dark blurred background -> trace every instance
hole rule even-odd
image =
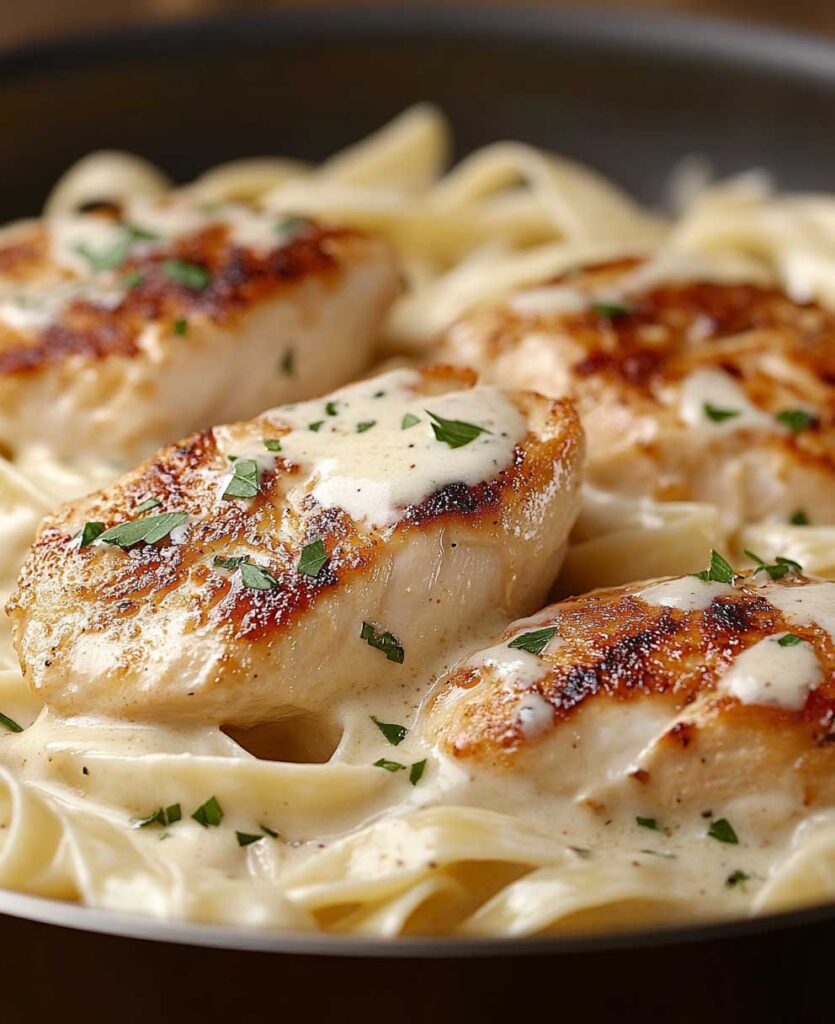
[[[0,0],[0,45],[115,25],[123,25],[144,21],[160,21],[204,14],[215,14],[249,10],[265,10],[291,6],[322,7],[336,6],[340,0],[204,0],[29,0]],[[566,4],[558,0],[522,0],[526,5],[544,7],[577,6],[600,9],[602,15],[607,9],[675,12],[729,17],[802,29],[806,31],[835,34],[835,0],[587,0]],[[459,3],[486,3],[498,6],[511,6],[520,0],[458,0]],[[377,5],[366,2],[363,6],[397,6],[400,0],[377,0]],[[446,0],[421,0],[425,6],[444,5]],[[345,5],[351,3],[357,0],[342,0]]]

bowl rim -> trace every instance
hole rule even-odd
[[[130,59],[157,62],[188,52],[209,52],[232,45],[290,46],[300,41],[423,38],[496,41],[508,47],[571,41],[592,52],[626,48],[633,56],[684,58],[710,64],[729,64],[835,86],[835,43],[810,34],[737,20],[573,7],[553,9],[524,7],[502,8],[480,5],[420,6],[410,3],[391,7],[353,6],[298,8],[132,24],[0,47],[0,89],[34,76],[48,77]],[[0,919],[11,918],[126,938],[241,951],[346,957],[441,958],[576,954],[721,940],[835,921],[835,902],[765,915],[581,936],[508,938],[436,937],[377,938],[324,933],[269,931],[260,928],[189,923],[101,909],[8,890],[0,890]]]

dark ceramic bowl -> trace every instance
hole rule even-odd
[[[112,147],[139,151],[185,180],[222,159],[275,152],[316,159],[362,136],[417,99],[435,101],[451,115],[461,153],[504,136],[544,145],[591,163],[646,201],[658,201],[671,165],[685,153],[706,153],[723,173],[759,166],[771,169],[782,187],[835,191],[835,47],[813,40],[730,24],[619,16],[602,12],[391,8],[386,10],[286,12],[104,34],[0,54],[0,105],[5,150],[0,166],[0,221],[38,211],[51,184],[74,159],[95,148]],[[508,1015],[625,1022],[660,1016],[665,1022],[831,1021],[834,999],[827,969],[835,946],[835,906],[740,923],[588,939],[467,942],[425,940],[384,943],[315,936],[295,936],[164,923],[0,893],[0,1012],[6,1022],[76,1019],[105,1024],[139,1021],[357,1021],[505,1020]]]

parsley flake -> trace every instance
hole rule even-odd
[[[234,463],[233,475],[222,495],[223,499],[234,498],[250,499],[258,495],[261,491],[259,480],[259,472],[256,460],[249,458],[237,458]]]
[[[135,514],[139,515],[158,507],[161,507],[162,503],[160,500],[154,497],[150,497],[142,502],[135,510]]]
[[[697,578],[705,582],[710,582],[733,583],[737,576],[730,564],[715,550],[711,550],[710,565],[708,569],[692,575]]]
[[[410,782],[414,787],[419,782],[423,775],[426,767],[427,762],[425,758],[423,760],[413,763],[410,768],[409,777]]]
[[[170,258],[163,261],[162,266],[163,273],[172,281],[194,291],[203,291],[211,284],[211,276],[207,269],[201,265],[174,258]]]
[[[514,649],[519,649],[535,655],[540,655],[548,643],[553,637],[557,630],[557,626],[552,626],[522,634],[509,642],[507,646]]]
[[[395,635],[387,631],[377,631],[373,625],[363,621],[360,637],[370,646],[384,653],[388,660],[398,663],[404,663],[404,649]]]
[[[482,433],[491,433],[484,428],[466,422],[446,419],[426,410],[432,421],[432,428],[437,440],[446,444],[453,449],[467,445]]]
[[[408,429],[421,422],[419,417],[411,413],[406,413],[403,417],[401,423],[401,429],[404,430]]]
[[[627,315],[631,312],[627,307],[620,304],[612,303],[594,303],[591,308],[598,316],[609,319],[616,319]]]
[[[784,410],[776,414],[776,419],[793,433],[797,433],[812,426],[815,422],[815,417],[807,411],[802,409],[791,409],[789,410]]]
[[[772,580],[777,580],[782,578],[791,573],[802,573],[803,569],[801,565],[794,560],[781,556],[776,556],[774,564],[768,564],[761,558],[747,548],[744,552],[757,566],[754,570],[754,574],[763,571],[767,573]]]
[[[653,830],[659,830],[657,819],[648,817],[636,816],[636,823],[642,827]]]
[[[144,283],[146,275],[141,271],[137,269],[133,269],[126,272],[123,279],[123,283],[126,288],[131,290],[138,287]]]
[[[324,423],[324,420],[319,420],[308,424],[308,429],[314,432],[318,432]]]
[[[19,733],[23,731],[23,727],[19,725],[16,721],[1,712],[0,713],[0,726],[2,726],[10,732]]]
[[[272,838],[279,838],[279,833],[271,828],[263,824],[259,824],[259,828],[268,836]]]
[[[381,722],[375,715],[370,715],[370,719],[377,727],[390,744],[396,746],[402,742],[408,731],[406,727],[398,724]]]
[[[105,524],[95,521],[88,521],[75,537],[80,537],[79,549],[86,547],[93,543],[105,530]]]
[[[375,426],[377,421],[375,419],[370,421],[365,421],[359,422],[356,426],[356,433],[363,433]]]
[[[726,879],[725,885],[732,888],[749,880],[751,876],[745,872],[739,869],[735,869]]]
[[[183,336],[187,334],[188,328],[188,320],[184,318],[177,318],[173,324],[173,330],[176,335]]]
[[[239,847],[245,847],[259,841],[263,840],[265,836],[261,834],[252,834],[239,831],[236,830],[235,834]]]
[[[229,557],[215,556],[213,560],[213,564],[218,567],[230,570],[236,570],[243,564],[249,560],[249,556],[233,556]]]
[[[155,825],[166,827],[181,820],[182,816],[182,812],[180,803],[176,803],[166,807],[160,807],[150,815],[143,819],[137,819],[132,824],[134,828],[139,829]]]
[[[111,544],[125,549],[141,542],[148,544],[154,543],[169,535],[175,528],[183,524],[188,518],[188,512],[171,512],[153,516],[147,516],[120,524],[102,532],[97,539],[101,542]]]
[[[806,526],[810,524],[810,520],[806,512],[801,509],[799,509],[790,516],[789,521],[790,525],[797,526]]]
[[[741,415],[740,410],[726,409],[717,407],[706,401],[703,405],[703,411],[706,417],[715,423],[723,422],[727,420],[735,418]]]
[[[280,235],[285,235],[297,233],[311,226],[312,222],[308,218],[297,215],[289,215],[276,224],[276,233]]]
[[[407,766],[403,764],[382,758],[373,763],[373,767],[378,767],[393,773],[406,769]]]
[[[88,262],[90,269],[97,273],[113,270],[123,263],[127,256],[130,248],[130,237],[126,236],[107,249],[98,252],[82,243],[75,246],[74,251]]]
[[[240,564],[240,571],[243,584],[249,589],[258,590],[270,590],[279,587],[279,581],[266,569],[259,565],[247,561]]]
[[[295,371],[295,355],[292,348],[287,350],[280,363],[279,366],[282,373],[287,376],[293,376]]]
[[[263,440],[263,444],[266,449],[271,452],[280,452],[282,448],[281,440],[269,438]]]
[[[782,647],[789,647],[796,646],[803,642],[802,638],[794,634],[788,633],[777,639],[778,645]]]
[[[224,813],[216,797],[212,796],[191,815],[192,819],[196,821],[205,828],[219,826],[223,819]]]
[[[727,819],[722,818],[711,822],[707,835],[712,838],[720,842],[730,844],[738,844],[739,840],[733,828]]]
[[[328,416],[337,416],[337,401],[330,401],[326,403],[325,409]]]
[[[303,547],[298,564],[298,572],[312,578],[316,578],[329,559],[321,537]]]

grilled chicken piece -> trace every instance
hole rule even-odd
[[[127,467],[169,441],[221,421],[247,417],[272,404],[312,397],[358,376],[369,364],[375,333],[399,286],[391,253],[384,243],[355,231],[321,227],[301,218],[283,218],[240,205],[200,206],[179,197],[169,201],[138,200],[127,206],[16,224],[0,232],[0,450],[13,455],[28,445],[45,445],[60,457],[104,456]]]
[[[431,670],[434,658],[487,616],[499,621],[539,606],[557,571],[576,511],[583,438],[572,406],[533,395],[473,386],[473,373],[437,367],[427,371],[397,370],[345,388],[321,400],[270,410],[253,421],[207,430],[162,451],[105,490],[63,508],[44,521],[9,606],[17,649],[28,684],[52,707],[69,716],[90,713],[170,721],[182,719],[246,726],[304,713],[321,713],[365,687],[401,687]]]
[[[686,577],[597,591],[552,605],[534,617],[508,626],[495,646],[460,663],[431,695],[423,720],[423,733],[456,760],[533,779],[540,790],[582,801],[607,818],[625,807],[667,822],[675,814],[721,813],[733,803],[751,816],[763,815],[778,826],[812,807],[833,803],[835,794],[835,583],[809,580],[776,563],[769,570],[783,579],[770,580],[768,567],[731,584]]]
[[[726,272],[664,256],[645,264],[632,260],[591,267],[540,288],[514,294],[500,306],[478,310],[452,327],[440,345],[439,359],[476,367],[486,381],[519,388],[534,386],[545,394],[575,398],[588,439],[587,481],[606,491],[661,500],[698,500],[718,505],[724,531],[730,536],[746,522],[774,519],[784,522],[802,507],[817,524],[835,523],[835,315],[812,303],[797,303],[776,289],[704,278]]]

